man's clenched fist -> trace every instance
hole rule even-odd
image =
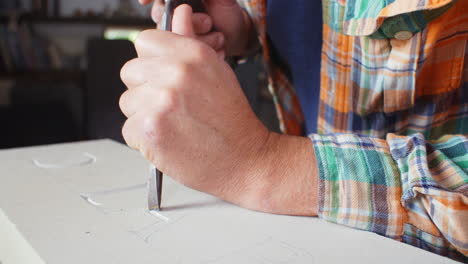
[[[270,133],[257,118],[251,109],[242,91],[234,73],[212,48],[199,40],[181,35],[188,32],[177,32],[185,28],[183,21],[174,21],[174,33],[155,30],[148,30],[141,33],[135,43],[138,57],[126,63],[121,72],[121,78],[129,89],[121,96],[120,104],[122,111],[128,118],[123,128],[123,134],[128,145],[142,152],[146,158],[156,165],[160,170],[186,185],[195,189],[213,194],[223,199],[240,204],[249,199],[242,196],[254,185],[255,178],[249,177],[254,174],[250,169],[262,155],[263,148],[269,137]],[[186,6],[176,12],[190,12],[190,7]]]

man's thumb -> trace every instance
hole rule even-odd
[[[186,36],[191,37],[196,37],[196,35],[194,29],[192,17],[193,13],[192,9],[189,5],[185,4],[184,4],[177,7],[174,12],[172,24],[172,31],[175,33]]]

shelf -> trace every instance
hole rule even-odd
[[[79,82],[83,81],[85,76],[85,72],[81,70],[46,70],[42,71],[29,71],[31,72],[26,71],[22,72],[6,73],[4,72],[0,73],[0,80],[11,80],[32,81],[49,81],[68,82],[66,81],[75,82]]]
[[[22,15],[19,20],[22,22],[27,22],[37,24],[59,24],[78,25],[82,24],[89,25],[104,25],[127,26],[131,26],[152,27],[156,25],[151,19],[137,18],[115,18],[91,17],[49,17],[34,15]],[[6,23],[9,21],[9,17],[1,16],[0,19],[0,23]]]

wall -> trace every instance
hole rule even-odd
[[[61,0],[60,5],[61,3],[61,15],[66,16],[72,15],[75,9],[79,8],[82,10],[86,10],[91,9],[94,11],[101,11],[106,7],[104,6],[108,5],[112,11],[118,6],[120,0]],[[140,5],[137,0],[131,0],[135,8],[141,16],[148,16],[149,18],[149,13],[150,7],[148,6],[145,7]],[[21,0],[22,4],[25,9],[30,9],[31,0]]]
[[[97,11],[102,11],[107,4],[111,10],[115,10],[119,4],[119,0],[78,0],[80,1],[72,0],[62,0],[61,5],[61,13],[65,16],[72,15],[75,9],[79,8],[85,10],[91,9]],[[137,0],[130,0],[135,8],[141,16],[145,16],[149,17],[150,15],[149,11],[149,7],[145,7],[140,5]]]
[[[87,39],[91,38],[102,37],[105,28],[101,25],[73,24],[40,24],[34,26],[34,31],[40,35],[45,37],[58,46],[61,53],[69,57],[75,57],[83,69],[87,68],[85,59]],[[76,94],[77,89],[70,85],[63,87],[64,85],[60,83],[55,86],[51,85],[50,89],[47,89],[47,93],[35,96],[36,101],[44,101],[48,98],[52,98],[61,97],[70,107],[75,119],[80,123],[82,110],[80,104],[80,99],[81,94]],[[72,16],[77,8],[81,9],[85,14],[89,9],[96,13],[102,12],[106,6],[112,11],[116,9],[119,4],[119,0],[61,0],[61,16],[67,17]],[[0,108],[8,106],[11,102],[11,95],[13,90],[16,91],[22,87],[17,82],[0,80]],[[142,17],[150,17],[150,6],[140,6],[137,0],[131,0],[134,7]],[[31,7],[32,0],[21,0],[23,8],[27,12]],[[39,88],[45,85],[38,83]]]
[[[61,51],[67,55],[76,56],[83,55],[85,52],[87,38],[102,37],[104,28],[98,25],[81,25],[77,24],[71,25],[49,25],[37,25],[35,28],[36,32],[50,39],[59,46]],[[80,9],[83,12],[87,12],[87,10],[91,10],[96,13],[102,12],[107,7],[112,11],[118,7],[120,0],[61,0],[61,16],[73,16],[76,9]],[[150,12],[151,6],[141,6],[137,0],[131,0],[133,7],[137,10],[139,15],[143,17],[150,17]],[[29,8],[31,0],[22,0],[25,8]]]

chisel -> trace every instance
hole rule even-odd
[[[165,0],[165,6],[160,25],[157,27],[161,30],[168,31],[172,31],[172,19],[174,11],[176,7],[182,4],[189,4],[192,8],[194,12],[205,12],[204,5],[202,0]],[[148,209],[160,211],[161,209],[162,186],[163,180],[163,173],[154,166],[152,165],[150,169],[150,175],[148,185]]]

